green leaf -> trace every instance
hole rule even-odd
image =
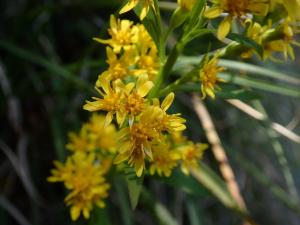
[[[203,163],[198,164],[201,166],[197,169],[192,169],[191,172],[192,176],[205,187],[219,200],[227,207],[238,211],[240,210],[229,192],[227,187],[225,183],[216,173]]]
[[[188,176],[184,175],[181,171],[175,170],[170,177],[166,178],[162,178],[158,177],[161,179],[167,184],[175,188],[181,189],[183,191],[189,194],[199,196],[205,196],[209,194],[206,189],[195,180],[192,176]]]
[[[143,177],[137,177],[135,172],[134,168],[128,167],[125,169],[125,176],[128,188],[130,201],[132,209],[135,209],[138,203],[140,195],[143,185]]]
[[[228,38],[239,43],[244,46],[252,49],[256,50],[256,51],[261,57],[263,54],[263,50],[262,46],[258,44],[258,43],[251,39],[242,35],[234,33],[229,33],[227,37]]]
[[[143,187],[142,193],[143,201],[150,209],[154,215],[157,219],[158,220],[158,224],[163,225],[178,225],[177,221],[163,204],[156,200],[152,194],[144,188]]]
[[[225,83],[225,84],[220,85],[221,87],[221,89],[220,90],[216,92],[216,96],[225,99],[238,99],[244,101],[250,101],[258,99],[262,98],[261,97],[261,96],[255,92],[246,90],[245,89],[241,89],[231,85],[229,85]]]
[[[292,97],[300,98],[300,90],[299,88],[297,89],[293,87],[285,85],[280,85],[273,82],[269,82],[257,79],[254,79],[245,77],[241,77],[237,75],[234,75],[226,73],[220,73],[219,76],[223,79],[229,82],[240,85],[249,87],[266,91],[270,92],[284,95]]]
[[[253,74],[258,76],[258,75],[284,81],[284,82],[289,83],[295,85],[300,85],[300,80],[293,76],[286,74],[282,72],[275,71],[270,69],[255,65],[243,62],[242,62],[231,60],[220,59],[219,64],[219,66],[222,66],[228,69],[239,71],[244,71],[248,73],[246,74]]]

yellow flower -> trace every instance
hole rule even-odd
[[[112,16],[111,14],[110,21],[110,28],[108,31],[111,37],[111,39],[105,40],[97,38],[94,38],[94,40],[103,44],[108,44],[112,47],[114,52],[119,53],[121,53],[120,52],[122,48],[127,49],[132,47],[132,44],[136,42],[136,26],[134,26],[132,22],[128,20],[124,20],[116,19],[113,14]]]
[[[208,18],[215,18],[219,16],[223,13],[228,13],[228,14],[223,20],[219,26],[217,33],[217,37],[221,40],[225,38],[230,31],[233,18],[237,17],[239,18],[247,14],[248,13],[253,13],[254,15],[265,16],[268,12],[268,0],[213,0],[213,6],[207,10],[206,10],[204,15]]]
[[[269,42],[265,44],[264,45],[264,59],[271,57],[270,58],[275,61],[279,61],[271,55],[275,52],[279,52],[283,53],[284,59],[286,60],[290,57],[294,61],[295,57],[294,51],[292,45],[300,46],[300,43],[294,40],[295,32],[297,32],[297,30],[292,26],[292,22],[291,18],[287,17],[283,22],[277,29],[278,30],[282,33],[282,39]]]
[[[97,90],[103,98],[94,97],[95,102],[87,101],[83,108],[89,111],[94,111],[101,110],[108,111],[106,118],[106,125],[110,124],[113,118],[113,115],[116,114],[117,124],[122,125],[127,115],[131,117],[129,118],[131,119],[142,111],[145,105],[145,100],[144,98],[149,92],[153,86],[153,82],[148,80],[148,75],[141,75],[137,80],[136,85],[133,81],[125,85],[120,79],[113,81],[111,86],[110,82],[107,78],[100,75],[96,84],[96,85],[100,87],[104,92],[97,88]]]
[[[151,37],[143,25],[137,25],[138,30],[137,35],[137,42],[135,45],[137,52],[137,61],[136,63],[137,67],[134,71],[134,75],[147,74],[150,80],[155,80],[155,78],[158,72],[160,65],[160,63],[156,46]]]
[[[153,159],[151,162],[149,171],[151,175],[155,175],[155,171],[159,176],[164,176],[169,177],[171,174],[173,169],[177,166],[180,159],[181,158],[179,152],[174,150],[170,149],[170,143],[165,143],[163,142],[159,144],[154,146],[153,147]]]
[[[116,142],[117,136],[117,132],[115,126],[112,124],[105,126],[105,116],[94,113],[87,124],[85,124],[89,131],[90,141],[95,144],[94,145],[95,147],[100,149],[102,154],[103,153],[109,153],[107,152],[113,153],[116,151],[116,147],[117,143]]]
[[[81,152],[76,152],[75,154],[69,157],[64,165],[60,163],[55,163],[56,169],[52,169],[52,176],[48,178],[48,182],[64,182],[65,187],[70,190],[70,192],[65,199],[66,205],[71,206],[70,211],[72,220],[77,220],[81,213],[87,220],[90,216],[90,212],[95,205],[102,208],[106,206],[103,200],[108,196],[108,190],[110,186],[105,180],[103,176],[103,171],[100,164],[95,162],[95,154],[88,154]]]
[[[212,98],[214,99],[215,97],[215,88],[218,88],[217,83],[218,82],[224,82],[224,80],[220,79],[218,76],[218,72],[224,71],[225,69],[226,68],[216,66],[218,65],[218,57],[217,53],[213,58],[209,59],[210,58],[206,56],[203,67],[200,69],[199,73],[200,77],[201,85],[202,98],[205,98],[207,94],[208,95]]]
[[[119,13],[122,14],[131,10],[135,7],[140,3],[141,5],[141,11],[139,16],[142,21],[147,15],[149,11],[149,10],[151,6],[154,10],[154,4],[153,0],[129,0],[127,4],[123,6]]]
[[[135,85],[132,82],[132,89],[127,88],[124,92],[124,108],[125,114],[130,116],[130,123],[133,119],[133,117],[141,113],[145,106],[145,102],[146,100],[144,98],[149,92],[153,86],[154,85],[152,81],[149,81],[149,80],[147,75],[142,75],[140,76],[139,76]]]
[[[181,155],[181,161],[182,159],[181,165],[181,169],[184,174],[189,175],[190,169],[192,168],[196,168],[200,165],[198,165],[200,159],[202,159],[204,151],[207,147],[207,145],[205,144],[195,144],[191,142],[188,142],[188,143],[184,145],[179,147],[178,150],[180,151]]]
[[[197,0],[179,0],[177,1],[180,8],[184,11],[192,11],[192,9],[196,3]]]
[[[67,149],[71,151],[93,151],[95,147],[93,143],[91,141],[89,135],[89,131],[87,126],[82,126],[81,130],[80,130],[79,134],[75,133],[76,132],[71,132],[68,134],[69,138],[69,141],[67,145],[66,146]]]
[[[149,106],[141,115],[141,120],[146,120],[147,117],[149,121],[151,121],[153,127],[159,132],[167,131],[167,132],[171,133],[181,131],[187,128],[184,124],[186,120],[180,117],[180,113],[170,115],[166,113],[173,101],[175,96],[173,92],[171,92],[166,97],[161,104],[160,104],[158,99],[153,99],[153,106]]]
[[[95,88],[98,92],[102,97],[103,98],[94,97],[92,98],[96,101],[86,101],[86,103],[83,107],[84,109],[89,111],[91,112],[100,110],[107,111],[106,120],[105,124],[106,126],[111,123],[114,114],[116,114],[116,116],[118,124],[122,124],[125,119],[125,115],[126,116],[122,110],[122,99],[123,93],[125,89],[131,89],[132,85],[131,84],[127,85],[124,85],[122,81],[118,79],[112,82],[112,86],[110,81],[103,76],[99,76],[98,80],[96,84],[99,88]],[[102,90],[98,89],[101,88]]]
[[[109,66],[109,68],[100,75],[104,77],[108,80],[113,80],[120,79],[124,78],[130,74],[129,67],[135,64],[136,60],[136,52],[134,48],[127,48],[122,55],[118,57],[118,55],[109,47],[106,48],[107,56],[107,62]]]
[[[259,44],[263,44],[263,39],[271,32],[275,30],[273,28],[272,30],[272,25],[271,21],[266,25],[263,26],[256,22],[253,22],[253,21],[249,19],[250,20],[246,20],[245,24],[247,25],[246,36],[254,41]],[[251,49],[248,50],[242,53],[241,57],[244,58],[250,58],[255,52],[255,50]]]
[[[152,160],[152,145],[151,147],[153,141],[157,140],[158,134],[153,128],[150,123],[146,121],[141,122],[132,124],[130,127],[123,128],[120,132],[120,140],[119,138],[120,144],[119,153],[113,163],[118,164],[124,161],[128,160],[128,164],[135,167],[136,174],[139,178],[141,176],[145,167],[145,158]]]

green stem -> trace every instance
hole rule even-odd
[[[166,61],[163,65],[161,69],[155,82],[155,84],[152,90],[149,95],[150,98],[156,97],[158,94],[162,84],[163,84],[168,74],[169,74],[178,58],[184,47],[184,42],[183,44],[180,40],[173,48],[170,53]]]

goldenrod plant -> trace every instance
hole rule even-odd
[[[45,53],[49,54],[49,60],[41,58],[0,40],[0,48],[31,61],[56,74],[71,83],[65,86],[58,82],[51,83],[61,98],[65,98],[64,105],[49,101],[50,92],[41,92],[45,102],[44,107],[51,118],[50,124],[57,154],[47,177],[47,188],[60,188],[60,203],[64,202],[62,213],[70,218],[68,224],[81,224],[102,225],[123,224],[127,225],[140,224],[151,215],[149,224],[184,225],[206,224],[201,215],[209,211],[218,211],[217,207],[200,211],[198,199],[210,205],[211,199],[216,199],[233,219],[223,224],[267,224],[253,212],[253,204],[248,204],[249,195],[244,190],[248,181],[241,168],[254,177],[257,183],[269,189],[275,198],[298,216],[300,212],[297,184],[278,135],[300,145],[300,136],[292,128],[298,126],[299,118],[294,118],[287,127],[273,121],[263,106],[262,99],[267,95],[300,99],[300,80],[296,77],[262,67],[269,64],[283,66],[298,60],[297,55],[299,45],[298,36],[300,29],[300,0],[180,0],[176,1],[142,0],[124,0],[108,2],[100,1],[101,7],[111,6],[102,16],[102,20],[92,19],[91,23],[97,24],[99,31],[88,37],[89,42],[85,58],[76,63],[70,62],[65,68],[60,66],[60,58],[53,56],[55,49],[51,47],[46,36],[38,37]],[[256,146],[244,142],[237,127],[246,126],[247,120],[236,121],[235,111],[228,110],[231,105],[258,121],[254,126],[261,127],[269,139],[278,165],[268,158],[251,157],[266,162],[268,171],[262,171],[241,154]],[[0,139],[0,147],[16,167],[27,192],[40,201],[30,183],[27,168],[23,163],[24,158],[15,158],[15,153],[9,151]],[[254,128],[247,136],[247,142],[259,143],[262,130]],[[281,168],[281,183],[285,188],[273,183],[272,166]],[[51,108],[71,108],[67,115],[52,114]],[[241,150],[230,149],[226,138],[245,147]],[[69,134],[61,129],[63,122],[67,123],[78,118],[76,125],[68,126]],[[42,30],[42,22],[48,18],[46,13],[32,25]],[[71,100],[63,88],[83,94]],[[37,90],[46,85],[38,77],[32,76]],[[0,84],[7,85],[4,74],[0,69]],[[17,134],[21,136],[26,129],[21,129],[14,123]],[[171,212],[167,208],[174,204],[182,205]],[[28,225],[21,215],[17,217],[21,224]],[[9,98],[13,95],[9,87],[5,92]],[[136,208],[139,215],[135,218],[132,214]],[[12,113],[10,119],[16,119],[19,115]],[[19,145],[18,154],[23,157],[22,149]],[[209,113],[210,107],[214,108],[215,115]],[[161,201],[155,200],[153,189]],[[80,78],[71,74],[81,72]],[[83,33],[91,28],[86,24]],[[0,199],[0,206],[8,204]],[[150,211],[145,214],[141,213],[145,208]],[[212,220],[208,224],[221,224]],[[89,119],[79,120],[80,115]],[[76,50],[84,47],[76,44]],[[6,211],[15,212],[9,206]],[[33,217],[39,210],[33,210]],[[122,217],[116,217],[120,210]],[[59,121],[55,117],[66,118]],[[257,146],[262,152],[263,147]],[[81,111],[76,115],[75,110]]]
[[[212,99],[216,99],[216,93],[221,90],[218,83],[223,82],[225,87],[228,81],[218,75],[227,69],[219,64],[219,59],[233,54],[237,57],[250,58],[255,52],[263,61],[267,58],[273,58],[273,53],[282,52],[284,60],[296,58],[291,44],[298,44],[294,39],[294,35],[297,31],[297,22],[298,16],[292,8],[292,1],[272,3],[266,0],[221,0],[208,2],[201,0],[192,1],[184,0],[178,0],[178,8],[175,9],[169,29],[182,29],[179,38],[170,52],[166,51],[166,41],[172,34],[172,30],[165,33],[160,16],[159,2],[155,0],[128,0],[118,13],[122,14],[141,6],[136,12],[142,22],[134,22],[127,19],[120,19],[118,14],[110,16],[109,40],[97,36],[94,40],[106,46],[108,68],[98,76],[94,84],[99,96],[87,101],[83,108],[90,112],[106,113],[105,118],[97,114],[93,114],[89,123],[83,125],[79,133],[70,133],[70,143],[65,146],[73,152],[69,155],[65,164],[57,162],[49,181],[54,182],[63,182],[66,188],[72,190],[65,200],[67,205],[71,206],[71,218],[76,221],[81,213],[87,220],[94,205],[104,207],[103,198],[107,198],[109,185],[103,176],[110,170],[112,166],[118,168],[117,173],[127,175],[118,165],[122,165],[132,167],[137,177],[156,175],[169,177],[174,169],[179,165],[183,173],[188,176],[193,169],[201,170],[198,165],[208,144],[196,144],[181,136],[186,127],[186,119],[181,116],[180,112],[173,114],[166,112],[172,105],[177,91],[181,86],[192,83],[199,84],[201,91],[197,94],[204,99],[208,96]],[[173,68],[186,45],[194,39],[207,34],[213,33],[225,44],[223,48],[217,51],[207,48],[207,52],[193,69],[180,77],[172,83],[168,83]],[[276,22],[271,19],[277,8],[287,10]],[[233,23],[238,27],[239,33],[233,32],[231,28]],[[223,17],[222,21],[216,24],[213,18]],[[179,136],[180,141],[173,140]],[[239,51],[234,52],[238,45]],[[160,103],[159,99],[165,96]]]

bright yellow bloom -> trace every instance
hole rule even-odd
[[[194,6],[195,5],[197,0],[177,0],[179,7],[184,11],[189,11],[187,12],[191,11]]]
[[[120,139],[121,145],[119,150],[120,152],[118,156],[116,157],[115,162],[117,164],[122,162],[128,160],[128,164],[135,167],[136,172],[137,176],[141,176],[145,167],[145,159],[152,161],[152,147],[158,143],[164,141],[163,132],[168,132],[170,133],[183,130],[186,128],[184,124],[185,120],[179,116],[180,114],[167,115],[166,111],[172,103],[174,98],[174,94],[170,93],[165,99],[160,106],[158,99],[154,99],[154,105],[148,106],[142,111],[140,115],[136,117],[137,122],[133,122],[129,128],[123,128],[120,132]]]
[[[110,67],[99,76],[104,76],[107,80],[111,80],[122,79],[129,75],[130,74],[129,67],[135,64],[136,60],[136,52],[134,48],[127,48],[122,55],[118,57],[118,55],[109,47],[106,48],[107,56],[107,62],[109,66]]]
[[[139,178],[141,176],[145,167],[145,158],[152,160],[152,142],[158,140],[158,136],[159,134],[155,131],[151,125],[151,121],[140,121],[142,122],[132,124],[130,127],[123,128],[120,132],[120,142],[119,155],[115,158],[114,163],[117,164],[127,160],[129,165],[135,167],[136,174]]]
[[[127,85],[126,87],[122,81],[118,79],[112,82],[112,86],[110,81],[111,80],[109,80],[102,76],[100,76],[96,84],[99,88],[95,88],[98,92],[102,97],[103,98],[94,97],[92,98],[96,101],[86,101],[86,103],[83,107],[84,109],[89,111],[92,112],[100,110],[107,111],[106,120],[105,125],[106,125],[110,124],[113,118],[113,115],[116,114],[118,124],[122,124],[125,118],[125,115],[123,111],[122,113],[122,98],[124,90],[125,89],[129,88],[130,89],[132,85]]]
[[[113,118],[113,115],[116,114],[117,122],[120,125],[122,125],[128,114],[131,120],[142,111],[145,105],[146,100],[144,98],[149,92],[153,86],[153,82],[148,80],[148,75],[141,75],[137,80],[136,84],[132,82],[125,85],[119,78],[111,83],[114,84],[111,86],[110,82],[107,78],[100,75],[96,84],[102,88],[104,92],[97,88],[97,90],[103,98],[99,98],[95,97],[93,102],[89,101],[84,105],[84,109],[90,111],[94,111],[101,110],[108,111],[106,118],[106,125],[110,124]]]
[[[282,39],[269,42],[265,44],[264,45],[264,59],[268,58],[269,57],[275,61],[279,61],[271,55],[275,52],[279,52],[283,53],[284,59],[286,60],[290,57],[294,61],[295,57],[294,51],[292,45],[300,46],[300,43],[294,40],[295,32],[299,32],[292,26],[292,22],[290,18],[286,18],[283,22],[277,29],[278,30],[282,33]]]
[[[90,212],[93,208],[95,204],[102,209],[105,205],[103,199],[108,196],[108,190],[110,186],[105,180],[103,176],[103,171],[100,164],[95,161],[95,154],[88,154],[81,152],[77,152],[68,158],[65,164],[55,162],[56,168],[52,170],[52,176],[48,178],[48,182],[64,182],[65,187],[71,191],[65,199],[67,205],[71,206],[70,212],[72,220],[77,220],[81,213],[87,220],[90,216]]]
[[[67,149],[71,151],[93,151],[95,148],[94,143],[90,140],[88,127],[84,125],[81,129],[78,135],[76,132],[71,132],[68,134],[69,138],[69,142],[66,146]]]
[[[77,151],[88,152],[95,151],[99,149],[104,152],[108,151],[109,152],[114,152],[116,148],[116,128],[112,125],[104,126],[105,122],[105,117],[97,114],[93,114],[88,123],[83,124],[78,134],[75,132],[69,132],[69,141],[65,148],[71,151]]]
[[[170,147],[170,143],[166,142],[167,143],[163,142],[159,144],[154,146],[153,147],[153,159],[151,162],[149,171],[152,176],[156,173],[160,176],[164,176],[169,177],[171,174],[173,169],[177,166],[180,159],[181,158],[179,152],[171,149]]]
[[[159,132],[167,131],[167,132],[171,133],[181,131],[187,128],[184,124],[186,120],[180,117],[181,113],[173,114],[167,114],[166,110],[167,111],[173,102],[174,98],[174,94],[175,93],[171,92],[166,97],[161,104],[160,104],[158,99],[153,99],[153,106],[149,106],[142,114],[140,119],[145,120],[147,119],[143,119],[144,117],[149,119],[151,122],[153,127]]]
[[[128,0],[128,3],[122,7],[122,8],[119,13],[122,14],[131,10],[135,7],[140,3],[141,5],[141,11],[139,16],[141,21],[142,20],[147,16],[151,6],[154,10],[154,4],[153,0]]]
[[[105,126],[105,116],[94,113],[87,124],[85,124],[89,131],[89,136],[90,140],[95,148],[100,149],[102,154],[113,153],[116,151],[116,147],[117,143],[116,138],[117,140],[117,132],[115,126],[112,124]]]
[[[263,44],[263,39],[271,32],[275,30],[272,27],[271,21],[266,25],[263,26],[256,22],[251,21],[250,19],[245,22],[246,26],[247,24],[246,36],[251,39],[255,41],[257,43],[261,45]],[[250,49],[242,53],[241,57],[244,58],[250,58],[255,52],[255,50],[254,49]]]
[[[136,43],[136,26],[134,26],[132,22],[128,20],[124,20],[116,19],[113,14],[112,16],[111,14],[110,21],[110,27],[108,31],[111,37],[111,39],[105,40],[97,38],[94,38],[94,40],[103,44],[107,44],[111,46],[112,47],[114,52],[119,53],[123,47],[125,49],[131,48],[133,43]]]
[[[230,31],[233,18],[237,17],[240,18],[248,13],[252,13],[255,15],[264,16],[267,14],[269,5],[268,4],[268,0],[212,0],[213,4],[213,6],[207,10],[206,10],[204,15],[208,18],[214,18],[218,17],[223,13],[228,13],[228,14],[224,19],[219,26],[217,33],[217,37],[221,40],[225,38]]]
[[[124,91],[124,110],[126,114],[130,116],[130,120],[132,121],[134,116],[135,116],[141,113],[145,106],[145,104],[146,100],[144,98],[149,92],[153,86],[154,85],[152,81],[149,81],[148,76],[146,75],[141,75],[137,80],[135,86],[134,86],[133,82],[132,89],[128,89]]]
[[[184,174],[189,175],[190,169],[195,168],[197,168],[199,165],[199,160],[201,160],[203,156],[204,151],[207,147],[207,145],[205,144],[194,144],[193,142],[189,142],[184,145],[179,147],[178,149],[181,154],[181,158],[182,162],[181,165],[181,169]]]
[[[217,83],[218,82],[224,82],[224,80],[219,78],[218,76],[218,72],[222,72],[226,69],[222,67],[218,67],[218,57],[217,53],[213,58],[209,59],[210,58],[206,56],[203,67],[200,69],[199,73],[200,77],[201,85],[202,98],[205,98],[207,94],[208,95],[212,98],[214,99],[215,97],[215,88],[218,88]]]
[[[143,25],[137,25],[138,30],[137,35],[137,42],[135,46],[137,53],[137,61],[136,63],[137,67],[134,71],[134,75],[147,74],[150,80],[155,80],[155,78],[158,72],[160,65],[160,61],[158,55],[157,49],[155,44],[151,37]]]

